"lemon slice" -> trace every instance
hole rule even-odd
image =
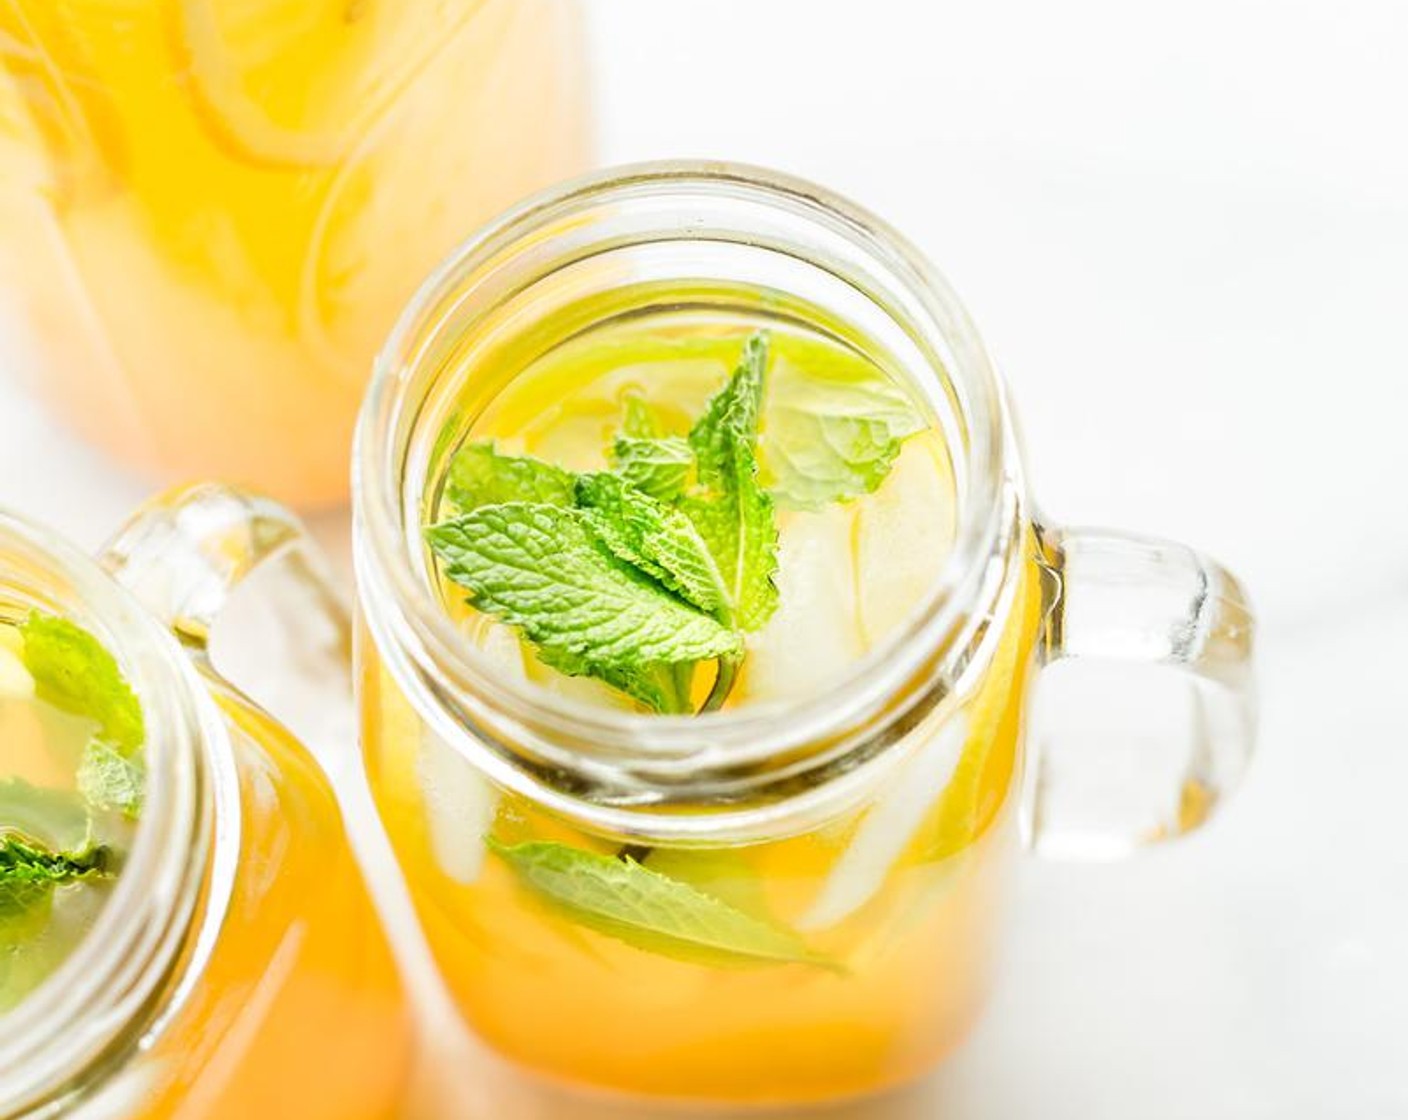
[[[328,166],[345,158],[371,125],[479,7],[482,0],[429,4],[421,0],[257,0],[253,3],[230,3],[223,0],[180,0],[179,36],[189,56],[189,79],[196,106],[210,131],[239,157],[256,162],[300,166]]]
[[[0,14],[0,43],[4,49],[4,74],[0,76],[0,159],[6,187],[33,186],[59,211],[73,204],[76,194],[85,193],[90,197],[111,191],[121,182],[127,163],[127,139],[112,87],[113,38],[105,22],[76,17],[61,4],[11,5]]]
[[[857,623],[857,583],[851,543],[854,532],[854,511],[837,503],[817,512],[788,513],[780,520],[777,583],[780,607],[760,632],[752,637],[742,673],[740,702],[818,696],[841,680],[866,651]]]
[[[325,364],[360,380],[400,309],[434,265],[478,223],[531,190],[580,169],[585,163],[586,107],[567,61],[572,57],[554,13],[567,10],[525,0],[482,6],[470,26],[463,19],[464,0],[449,4],[459,20],[448,24],[434,53],[418,66],[413,88],[384,105],[328,179],[319,215],[310,231],[297,308],[300,337]]]
[[[936,796],[949,789],[965,752],[969,726],[961,712],[948,720],[892,775],[883,794],[866,814],[848,848],[842,854],[809,910],[796,925],[804,931],[822,930],[839,924],[881,893],[886,880],[932,812]]]

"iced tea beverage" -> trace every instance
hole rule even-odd
[[[1009,791],[1018,759],[1018,707],[1030,663],[1038,582],[1028,554],[986,675],[965,701],[915,727],[902,765],[858,807],[784,838],[720,845],[656,842],[574,821],[485,780],[448,747],[420,733],[415,715],[368,643],[363,675],[366,741],[373,783],[446,976],[469,1022],[493,1047],[521,1064],[559,1078],[639,1093],[759,1100],[853,1095],[914,1076],[955,1043],[977,1008],[996,908],[994,869],[1013,848]],[[432,523],[451,527],[480,512],[466,531],[491,533],[498,510],[539,504],[493,489],[530,470],[566,487],[612,487],[616,440],[655,440],[660,454],[681,453],[649,470],[687,468],[688,431],[717,402],[749,347],[762,379],[756,479],[774,498],[767,576],[743,575],[738,607],[758,613],[738,652],[710,663],[670,662],[649,672],[677,680],[621,688],[597,673],[567,674],[497,611],[473,608],[450,559],[439,565],[436,592],[466,641],[505,678],[617,714],[717,712],[718,717],[820,701],[902,625],[937,577],[953,541],[954,482],[942,436],[881,369],[821,335],[708,312],[641,318],[580,338],[514,379],[448,459]],[[667,625],[690,625],[692,612],[678,610]],[[541,575],[549,581],[560,558],[547,555]],[[657,435],[622,436],[633,422]],[[756,609],[741,600],[753,594],[773,601]],[[656,498],[641,509],[678,508]],[[718,569],[706,581],[729,585]]]
[[[31,526],[0,517],[0,1077],[0,1117],[64,1115],[140,1120],[297,1115],[339,1120],[393,1116],[409,1061],[409,1024],[397,972],[343,830],[342,818],[323,773],[286,731],[213,676],[198,676],[172,639],[98,568]]]
[[[990,981],[1008,866],[1017,847],[1028,704],[1035,667],[1095,633],[1071,596],[1088,541],[1033,520],[1000,392],[952,295],[889,229],[819,189],[748,169],[670,165],[627,170],[527,204],[478,236],[409,311],[389,342],[361,423],[356,494],[363,744],[372,787],[442,973],[470,1033],[529,1077],[667,1106],[808,1105],[874,1093],[924,1075],[965,1037]],[[1235,583],[1200,565],[1174,608],[1207,611],[1211,676],[1244,664],[1248,619]]]

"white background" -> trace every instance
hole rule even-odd
[[[773,165],[829,184],[887,217],[931,255],[965,299],[1016,392],[1040,498],[1056,519],[1160,532],[1214,552],[1244,576],[1261,610],[1262,751],[1240,798],[1204,836],[1128,865],[1093,868],[1030,863],[1024,868],[1005,973],[984,1024],[938,1080],[920,1115],[984,1118],[1408,1117],[1408,711],[1408,438],[1408,5],[1391,1],[1196,0],[1159,4],[1091,0],[946,3],[594,0],[590,8],[604,160],[713,156]],[[0,504],[41,517],[86,544],[97,544],[148,489],[72,440],[0,378]]]

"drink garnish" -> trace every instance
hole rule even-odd
[[[838,970],[838,964],[810,950],[799,934],[768,919],[748,913],[689,884],[647,868],[633,858],[599,854],[556,842],[530,842],[508,846],[490,837],[485,842],[537,896],[589,928],[640,949],[687,962],[716,965],[803,964]]]
[[[117,877],[122,858],[118,849],[95,838],[110,828],[112,812],[134,819],[143,805],[145,723],[139,702],[113,657],[90,632],[65,619],[35,611],[20,625],[2,628],[7,637],[1,652],[11,659],[10,674],[23,676],[24,689],[12,689],[11,700],[36,700],[89,723],[88,739],[81,752],[73,789],[44,788],[15,777],[0,780],[0,943],[0,1011],[15,1005],[57,967],[67,950],[67,941],[47,936],[57,891]]]
[[[22,662],[35,681],[35,696],[61,710],[90,719],[96,727],[85,749],[78,773],[78,785],[87,800],[96,808],[117,810],[132,818],[140,814],[145,780],[142,752],[146,732],[140,704],[112,655],[87,630],[64,618],[33,612],[18,629],[23,640]]]
[[[470,605],[514,627],[545,663],[569,675],[595,676],[659,713],[680,714],[723,705],[744,655],[745,635],[761,628],[777,609],[778,505],[809,509],[873,492],[888,471],[903,438],[924,426],[900,389],[881,378],[842,370],[812,393],[799,378],[779,389],[778,418],[761,431],[771,344],[765,331],[748,337],[736,367],[686,436],[668,432],[640,398],[627,398],[624,426],[609,448],[610,471],[577,473],[531,457],[500,454],[491,442],[467,443],[452,457],[444,492],[451,516],[425,532],[447,578],[471,591]],[[694,699],[695,667],[705,660],[718,664],[712,689],[700,706]],[[759,457],[760,437],[776,450],[772,491],[763,485]]]

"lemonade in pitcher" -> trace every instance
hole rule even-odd
[[[543,785],[541,797],[505,788],[493,767],[494,743],[468,702],[455,712],[488,743],[489,760],[457,751],[379,651],[386,639],[362,634],[364,737],[373,786],[444,975],[472,1031],[511,1062],[552,1080],[639,1096],[737,1103],[800,1102],[863,1094],[919,1076],[964,1035],[985,988],[1003,866],[1014,848],[1013,784],[1020,756],[1020,712],[1040,603],[1030,543],[1015,543],[1011,587],[987,637],[983,670],[939,706],[917,714],[893,734],[883,777],[855,760],[818,770],[750,751],[749,722],[823,703],[901,635],[931,592],[954,544],[955,457],[923,401],[854,336],[819,310],[758,289],[624,287],[505,347],[464,381],[474,399],[449,409],[419,512],[433,597],[492,680],[572,704],[587,740],[596,716],[633,718],[639,748],[649,757],[654,727],[692,722],[720,729],[713,786],[694,786],[706,767],[657,758],[665,789],[614,787],[602,759],[600,774],[516,742]],[[849,807],[788,826],[732,832],[721,816],[799,803],[850,781]],[[596,817],[592,802],[622,815]]]
[[[326,504],[344,497],[350,429],[376,347],[418,282],[464,232],[515,198],[584,166],[588,140],[579,15],[568,0],[9,0],[0,6],[0,296],[6,360],[89,439],[153,474],[214,476],[245,482],[301,504]]]

